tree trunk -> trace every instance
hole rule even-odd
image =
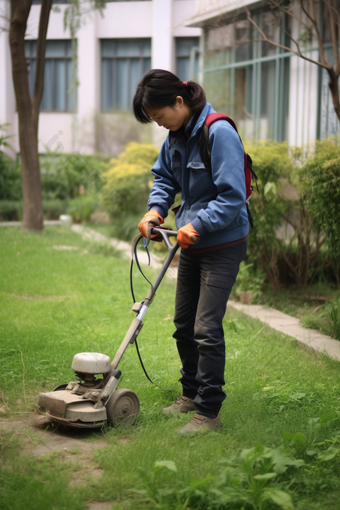
[[[335,111],[338,119],[340,122],[340,112],[339,91],[339,75],[335,73],[334,69],[333,68],[331,69],[327,69],[327,71],[329,75],[329,83],[328,81],[330,91],[331,91],[333,106]]]
[[[23,194],[23,214],[22,229],[32,231],[41,231],[43,227],[43,218],[40,171],[38,152],[38,125],[39,109],[43,88],[43,72],[37,72],[35,93],[31,101],[29,90],[28,72],[25,54],[25,36],[27,21],[33,0],[11,0],[10,30],[9,38],[12,62],[12,74],[18,114],[20,151],[22,164]],[[41,10],[39,33],[39,39],[43,38],[43,54],[45,50],[46,34],[52,0],[43,0]],[[44,67],[44,54],[40,59]],[[37,69],[39,56],[38,52],[37,57]]]

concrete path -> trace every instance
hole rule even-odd
[[[9,222],[0,222],[0,227],[3,226],[3,227],[14,226],[21,226],[21,222],[19,221],[11,221]],[[61,226],[62,224],[63,223],[59,220],[46,220],[42,223],[44,223],[44,225],[57,225]]]
[[[267,324],[272,328],[296,339],[302,345],[315,351],[322,353],[326,353],[331,357],[340,361],[340,341],[336,340],[313,329],[306,328],[301,325],[299,319],[290,316],[277,310],[261,305],[246,305],[233,301],[229,301],[227,305],[238,310],[253,318],[259,319],[262,322]]]
[[[81,225],[76,224],[71,226],[71,230],[77,233],[82,235],[83,239],[84,239],[101,243],[108,243],[115,248],[120,251],[121,251],[124,257],[131,259],[131,247],[130,243],[129,243],[112,238],[109,238],[99,233],[92,229],[85,227]],[[138,250],[138,259],[140,263],[144,265],[148,265],[149,258],[145,250]],[[155,268],[160,268],[162,265],[158,259],[152,254],[150,254],[150,265]],[[142,241],[140,241],[140,245],[142,245]]]

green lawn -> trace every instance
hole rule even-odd
[[[228,311],[225,318],[226,354],[226,391],[228,395],[221,412],[223,431],[191,437],[180,437],[177,431],[191,418],[185,415],[169,418],[161,410],[180,395],[178,355],[172,335],[175,283],[165,278],[145,319],[145,325],[139,337],[140,354],[155,385],[149,384],[142,371],[133,345],[129,347],[120,366],[123,374],[120,386],[136,391],[141,403],[141,412],[135,425],[127,429],[113,428],[91,433],[85,440],[91,442],[105,439],[107,446],[92,453],[86,461],[103,471],[103,476],[74,484],[84,465],[84,458],[75,451],[72,463],[61,452],[37,458],[21,453],[23,437],[10,432],[0,434],[0,509],[17,510],[26,509],[83,510],[89,501],[111,501],[115,510],[131,509],[198,510],[295,508],[301,510],[340,509],[340,400],[339,363],[300,349],[295,341],[233,311]],[[46,228],[42,234],[27,234],[14,227],[0,229],[0,356],[1,420],[12,420],[35,411],[38,392],[75,379],[70,367],[74,353],[86,351],[98,351],[113,357],[134,317],[129,285],[129,262],[118,254],[90,245],[75,234],[57,227]],[[135,289],[138,300],[145,297],[149,285],[135,271]],[[72,250],[56,249],[66,246],[77,248]],[[154,277],[156,273],[149,268],[148,275]]]

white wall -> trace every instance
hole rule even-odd
[[[64,112],[41,112],[39,122],[39,152],[45,152],[47,144],[53,151],[60,143],[59,151],[93,153],[95,146],[95,113],[100,110],[100,38],[137,38],[148,37],[152,38],[152,67],[157,67],[174,70],[175,59],[174,50],[174,36],[200,36],[201,29],[184,27],[183,22],[194,14],[195,0],[151,0],[153,1],[108,3],[101,16],[98,10],[87,15],[77,35],[78,43],[78,110],[75,114]],[[19,153],[17,118],[11,72],[11,66],[7,31],[0,34],[0,123],[11,123],[9,131],[14,133],[13,144]],[[47,35],[47,39],[70,39],[70,31],[64,31],[63,22],[64,12],[68,5],[58,5],[58,13],[54,8],[51,12]],[[26,35],[27,39],[37,39],[41,6],[33,5],[29,16]],[[158,127],[153,130],[155,143],[159,144],[167,134]],[[9,10],[9,0],[0,0],[0,15]]]
[[[103,12],[104,16],[102,18],[99,13],[96,13],[97,33],[99,38],[118,38],[137,37],[135,38],[152,37],[153,9],[152,11],[153,3],[152,1],[149,2],[137,2],[107,3],[105,10]]]

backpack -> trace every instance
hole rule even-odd
[[[200,156],[206,168],[211,172],[211,151],[209,145],[209,128],[217,120],[227,120],[239,135],[236,125],[232,119],[226,115],[219,113],[213,113],[207,115],[206,119],[198,139]],[[253,188],[252,184],[252,180],[255,180],[257,190],[258,192],[257,177],[252,168],[252,160],[249,154],[244,151],[244,170],[246,189],[246,204],[249,222],[253,230],[254,226],[253,221],[249,208],[249,201],[252,195]],[[240,140],[243,145],[240,135],[239,136]]]

